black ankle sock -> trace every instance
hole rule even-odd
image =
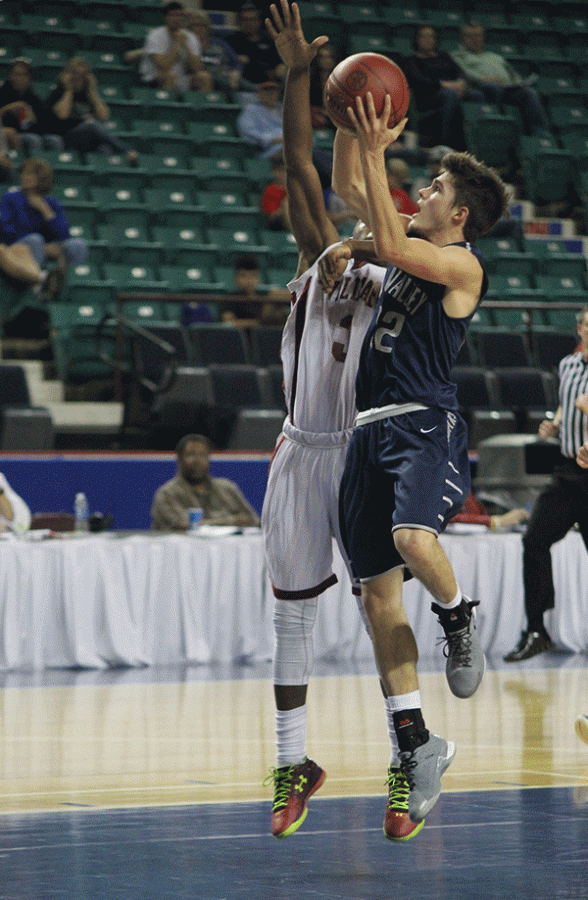
[[[440,604],[432,604],[432,610],[438,614],[440,623],[446,632],[459,631],[467,626],[471,617],[471,612],[467,601],[463,597],[459,606],[449,609]]]
[[[421,709],[409,709],[393,713],[393,719],[400,752],[409,752],[414,750],[426,742],[429,737],[429,733],[424,724]]]

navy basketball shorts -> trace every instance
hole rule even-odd
[[[436,408],[394,416],[358,426],[354,432],[348,449],[340,492],[340,513],[343,538],[356,578],[366,581],[405,563],[394,545],[392,532],[399,527],[411,527],[439,534],[444,530],[449,520],[458,512],[470,493],[471,483],[467,446],[467,428],[462,418],[456,413]]]

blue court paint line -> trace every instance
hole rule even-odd
[[[6,816],[0,820],[0,900],[168,900],[391,900],[395,898],[430,900],[548,900],[555,898],[588,899],[588,805],[575,805],[571,789],[534,789],[443,795],[415,840],[397,845],[385,840],[382,829],[385,799],[381,797],[327,799],[310,803],[307,821],[293,837],[278,842],[269,833],[270,803],[223,804],[106,811],[71,811],[46,815]]]

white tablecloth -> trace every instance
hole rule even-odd
[[[272,649],[272,596],[265,571],[263,545],[260,533],[207,539],[184,536],[92,536],[34,543],[18,540],[0,543],[0,669],[38,669],[46,667],[104,667],[118,665],[156,665],[184,662],[207,663],[270,658]],[[512,648],[524,624],[520,534],[444,535],[442,541],[464,593],[481,601],[478,614],[481,640],[486,652],[502,653]],[[555,610],[545,618],[548,629],[560,648],[577,651],[588,648],[588,555],[578,534],[572,532],[552,550],[557,597]],[[335,569],[340,581],[322,596],[315,633],[316,657],[346,659],[371,656],[371,650],[349,588],[341,559],[336,557]],[[405,585],[405,604],[422,656],[439,653],[436,643],[441,631],[430,608],[431,598],[415,580]]]

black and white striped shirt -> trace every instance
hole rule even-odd
[[[575,407],[575,401],[580,395],[588,393],[588,363],[584,361],[581,353],[577,352],[564,357],[559,364],[559,397],[561,409],[560,436],[561,452],[565,457],[575,458],[579,449],[588,438],[588,417]]]

